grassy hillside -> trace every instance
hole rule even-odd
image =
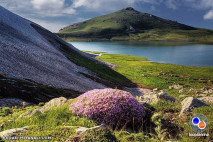
[[[146,13],[142,13],[137,11],[132,8],[126,8],[110,14],[97,17],[91,19],[83,22],[71,25],[60,30],[58,34],[61,37],[67,40],[150,40],[167,40],[184,41],[213,42],[213,31],[204,29],[200,29],[185,25],[177,22],[178,21],[173,21],[165,19]]]
[[[102,56],[98,56],[97,59],[99,60],[108,62],[117,65],[115,69],[117,72],[123,75],[133,82],[140,85],[145,86],[149,88],[157,88],[166,89],[171,85],[175,83],[183,85],[188,88],[192,87],[193,88],[201,88],[205,86],[213,86],[213,68],[211,67],[199,67],[187,66],[168,64],[156,63],[147,61],[147,59],[142,57],[138,57],[125,55],[109,54],[103,54]]]

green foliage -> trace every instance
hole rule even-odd
[[[144,33],[132,34],[130,35],[130,39],[134,40],[147,41],[183,41],[200,42],[209,43],[213,43],[213,32],[212,30],[202,29],[190,30],[172,29],[153,29]]]
[[[116,131],[114,132],[117,139],[122,142],[128,142],[126,141],[133,142],[139,142],[144,141],[148,139],[148,136],[145,135],[141,132],[137,133],[133,133],[126,131]]]
[[[100,82],[104,84],[107,84],[107,86],[111,86],[113,88],[124,86],[133,86],[135,85],[131,83],[131,81],[127,79],[127,78],[113,70],[105,65],[104,65],[93,60],[87,58],[63,43],[62,43],[59,41],[61,45],[61,51],[65,54],[67,58],[76,64],[80,66],[82,66],[96,73],[101,79],[97,79],[96,77],[91,76],[87,74],[82,74],[91,79],[96,80],[96,82]]]
[[[162,129],[162,126],[161,121],[163,117],[162,118],[162,114],[157,113],[152,116],[152,120],[155,124],[157,127],[156,126],[155,131],[157,135],[151,134],[151,136],[158,140],[162,141],[165,140],[167,133],[167,129]]]
[[[111,54],[104,54],[101,56],[95,57],[99,60],[108,62],[117,65],[117,68],[114,70],[126,77],[134,83],[139,84],[144,87],[154,88],[167,89],[168,89],[169,86],[175,84],[173,83],[184,85],[184,87],[201,88],[204,86],[211,86],[213,81],[213,68],[211,67],[199,67],[185,66],[169,64],[156,63],[152,62],[147,62],[145,58],[139,57]],[[211,82],[206,83],[200,82],[197,80],[202,79],[210,80]],[[161,76],[160,73],[164,73],[166,75]]]
[[[8,115],[11,113],[11,109],[8,107],[3,107],[1,111],[1,112],[7,116]]]
[[[37,114],[29,118],[25,117],[21,118],[13,118],[13,120],[9,123],[4,126],[4,129],[17,128],[18,128],[31,125],[41,126],[45,126],[47,128],[54,128],[61,125],[70,126],[77,126],[90,127],[95,126],[95,123],[92,121],[85,118],[73,115],[68,109],[68,104],[58,108],[55,110],[50,110],[47,112],[41,114]]]
[[[181,109],[181,104],[177,102],[173,102],[163,101],[159,101],[158,103],[154,104],[151,105],[156,109],[156,112],[161,112],[159,111],[166,112],[179,113]]]
[[[116,137],[114,136],[110,130],[101,130],[95,131],[89,130],[91,131],[86,132],[86,135],[84,141],[87,142],[94,142],[92,141],[97,142],[116,142],[118,141]]]
[[[39,106],[44,106],[44,104],[46,103],[42,102],[37,105]]]
[[[40,142],[47,142],[52,141],[50,142],[60,141],[62,142],[67,140],[69,137],[70,136],[75,134],[75,127],[71,128],[60,126],[55,127],[53,130],[53,128],[49,128],[44,126],[41,126],[33,125],[29,127],[28,130],[23,133],[18,134],[18,136],[27,136],[44,137],[51,137],[51,139],[47,140],[36,140]]]

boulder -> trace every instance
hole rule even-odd
[[[145,94],[141,97],[141,102],[143,103],[147,103],[151,104],[156,103],[162,100],[168,101],[171,102],[175,102],[176,100],[174,97],[170,96],[164,92],[161,92],[157,94],[153,92]]]
[[[62,97],[58,98],[53,99],[47,103],[43,106],[37,109],[43,113],[49,110],[54,109],[64,104],[68,101],[66,98]]]
[[[170,96],[166,93],[165,92],[161,92],[157,95],[159,95],[159,99],[162,100],[163,100],[171,102],[175,102],[176,100],[174,97]]]
[[[182,107],[180,114],[180,116],[187,113],[188,112],[190,112],[194,107],[209,106],[207,104],[201,101],[196,98],[190,97],[185,98],[181,103]]]
[[[207,104],[213,104],[213,97],[209,96],[210,97],[203,97],[197,99]]]
[[[131,93],[134,97],[135,97],[139,96],[137,97],[142,96],[147,93],[150,93],[152,91],[150,89],[140,88],[137,87],[133,88],[124,87],[124,89],[122,90],[124,90]]]
[[[0,132],[0,137],[12,137],[16,136],[17,133],[22,133],[27,130],[28,130],[28,126],[21,128],[19,128],[11,129]]]
[[[62,97],[58,98],[53,99],[45,104],[45,105],[36,109],[32,111],[27,111],[29,112],[24,113],[18,117],[30,117],[38,113],[43,113],[49,110],[58,108],[59,107],[64,104],[68,101],[66,98]]]

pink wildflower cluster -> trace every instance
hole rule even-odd
[[[143,106],[129,93],[125,91],[114,89],[94,89],[96,90],[89,91],[76,98],[74,102],[70,105],[70,109],[74,114],[78,115],[82,115],[94,120],[98,121],[99,123],[103,123],[108,125],[114,128],[115,127],[122,127],[128,124],[132,124],[137,125],[137,124],[142,122],[143,117],[145,116],[145,112]]]

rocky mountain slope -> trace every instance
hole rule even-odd
[[[64,41],[54,34],[40,26],[17,15],[11,12],[0,6],[0,73],[4,75],[4,78],[0,78],[0,83],[3,83],[5,80],[13,78],[25,81],[42,84],[51,87],[53,87],[73,90],[75,92],[85,92],[92,89],[99,88],[104,88],[110,84],[112,85],[114,83],[110,83],[110,77],[116,76],[115,79],[116,80],[122,79],[122,76],[117,73],[109,68],[103,65],[94,59],[89,57],[89,55],[78,50],[76,48]],[[13,93],[8,93],[10,87],[6,87],[6,90],[0,86],[0,97],[8,96]],[[30,97],[33,97],[32,92]],[[12,96],[15,97],[14,93]],[[128,79],[123,79],[126,81]]]

